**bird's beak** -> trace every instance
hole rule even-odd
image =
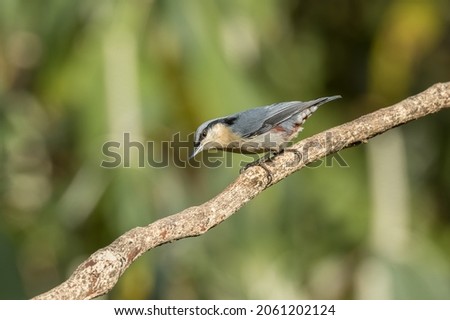
[[[194,149],[190,157],[189,156],[189,160],[193,158],[199,153],[203,150],[203,144],[195,147],[194,148]]]

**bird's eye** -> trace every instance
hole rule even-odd
[[[202,131],[201,134],[201,138],[205,138],[207,135],[207,130],[206,129]]]

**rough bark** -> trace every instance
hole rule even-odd
[[[293,146],[302,155],[301,159],[297,159],[295,153],[287,152],[278,156],[266,166],[274,173],[270,184],[266,172],[260,167],[251,167],[242,174],[222,192],[212,199],[201,205],[188,208],[176,214],[169,216],[143,227],[137,227],[125,233],[109,245],[94,253],[75,270],[68,280],[47,292],[35,297],[34,299],[92,299],[110,291],[127,268],[140,256],[151,249],[169,242],[201,235],[228,218],[249,201],[267,188],[310,163],[346,148],[367,142],[371,138],[395,127],[450,107],[450,82],[436,84],[421,93],[406,99],[392,106],[381,109],[352,121],[320,133],[301,141]]]

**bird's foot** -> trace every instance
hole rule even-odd
[[[273,157],[270,153],[270,152],[255,161],[245,164],[240,170],[241,175],[244,171],[253,166],[259,166],[265,170],[267,174],[267,180],[268,178],[267,186],[272,182],[273,178],[272,172],[270,170],[265,163],[266,162],[271,161]]]
[[[301,161],[302,157],[302,155],[298,150],[291,148],[285,148],[287,149],[283,149],[280,153],[286,152],[290,152],[294,153],[297,159],[297,164]]]

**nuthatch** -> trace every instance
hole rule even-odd
[[[266,152],[281,153],[286,148],[291,140],[296,138],[307,118],[323,104],[342,97],[338,95],[305,102],[297,101],[276,103],[266,106],[258,107],[223,117],[210,120],[205,122],[198,127],[195,133],[194,148],[191,158],[204,150],[215,149],[241,153],[255,153]],[[261,161],[254,162],[261,164]]]

